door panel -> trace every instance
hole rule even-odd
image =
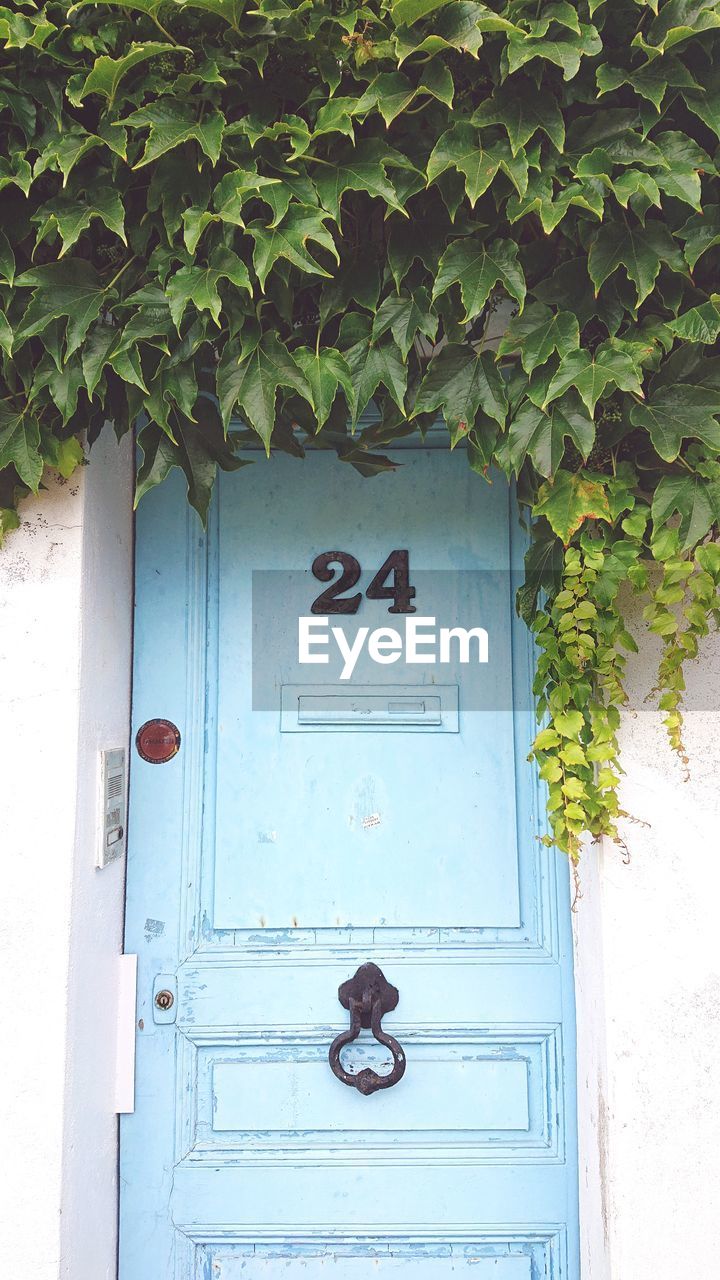
[[[363,1280],[370,1274],[380,1280],[444,1280],[448,1277],[464,1276],[469,1280],[533,1280],[532,1261],[529,1256],[484,1256],[476,1246],[468,1246],[457,1252],[445,1245],[436,1251],[415,1249],[410,1252],[383,1250],[377,1247],[368,1252],[340,1253],[336,1250],[315,1256],[302,1253],[291,1259],[275,1254],[213,1254],[213,1274],[225,1280],[273,1280],[282,1266],[282,1275],[289,1280]]]
[[[298,466],[279,466],[268,474],[263,485],[247,486],[241,502],[219,501],[219,738],[214,920],[221,929],[341,928],[518,926],[517,823],[514,779],[512,616],[507,488],[490,485],[472,523],[466,519],[478,479],[449,453],[409,451],[390,488],[344,472],[329,455],[314,458],[297,486]],[[367,568],[365,584],[394,547],[409,547],[419,615],[492,623],[492,662],[459,671],[463,706],[482,701],[483,687],[492,691],[495,707],[463,718],[462,733],[419,733],[401,750],[395,733],[344,731],[342,743],[335,732],[278,733],[277,692],[267,710],[258,707],[258,647],[264,646],[273,687],[291,685],[304,668],[290,665],[298,622],[322,587],[307,571],[316,554],[337,545],[339,539]],[[352,691],[397,684],[397,665],[377,666],[364,652],[353,673]],[[336,618],[352,641],[361,625],[391,623],[386,602],[364,602],[356,618]],[[272,542],[254,562],[246,556],[262,529],[271,530]],[[253,646],[240,643],[242,620],[253,616]],[[442,806],[435,786],[418,786],[418,780],[441,778]],[[350,752],[353,767],[338,767],[338,752]],[[405,679],[430,668],[407,666]],[[305,679],[321,672],[319,666],[305,666]],[[343,692],[341,681],[328,685],[336,696]],[[231,732],[238,725],[253,725],[250,733]],[[468,770],[469,758],[483,767]]]
[[[290,1139],[293,1134],[343,1132],[348,1141],[367,1133],[368,1111],[362,1105],[365,1099],[336,1080],[330,1090],[327,1078],[327,1057],[322,1046],[288,1047],[240,1055],[234,1062],[215,1061],[212,1086],[213,1132],[236,1131],[240,1141],[266,1133]],[[432,1116],[432,1133],[517,1130],[528,1130],[528,1068],[526,1060],[469,1053],[466,1041],[454,1044],[418,1044],[413,1053],[413,1091],[393,1097],[389,1091],[376,1098],[372,1115],[373,1133],[381,1134],[416,1131],[417,1115]],[[391,1070],[392,1057],[379,1046],[353,1046],[346,1051],[343,1062],[351,1073],[369,1066],[381,1073]]]
[[[182,750],[167,766],[133,760],[126,949],[139,954],[137,1112],[122,1125],[121,1280],[236,1280],[386,1277],[422,1280],[469,1271],[479,1280],[578,1280],[573,997],[566,865],[542,845],[542,795],[526,755],[533,731],[530,640],[514,614],[512,568],[522,563],[522,544],[507,486],[478,479],[459,455],[408,449],[399,472],[367,482],[323,453],[304,461],[278,457],[221,480],[207,536],[201,533],[178,485],[167,484],[143,502],[138,519],[135,726],[161,715],[181,727]],[[338,650],[325,666],[297,664],[298,623],[323,587],[308,571],[316,555],[334,547],[353,553],[362,565],[361,591],[394,548],[408,548],[418,618],[487,629],[490,660],[435,664],[372,661],[365,647],[348,682]],[[335,1079],[326,1060],[329,1043],[348,1022],[337,988],[372,959],[401,994],[382,1024],[405,1049],[408,1070],[399,1085],[366,1097]],[[362,599],[357,615],[330,617],[350,644],[362,628],[405,626],[384,601]],[[391,1056],[365,1033],[343,1053],[346,1070],[388,1070]],[[158,1013],[151,998],[156,980],[178,990],[171,1013]]]

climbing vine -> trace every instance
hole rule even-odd
[[[720,3],[712,0],[366,0],[80,0],[76,3],[22,1],[0,9],[0,351],[0,534],[16,526],[18,501],[40,487],[47,466],[70,475],[107,418],[119,434],[138,424],[138,498],[178,466],[186,475],[189,500],[204,517],[216,470],[240,468],[249,439],[300,456],[308,446],[330,449],[369,477],[393,467],[392,442],[443,415],[451,447],[461,442],[480,485],[499,471],[514,479],[533,534],[518,606],[537,638],[540,730],[532,749],[549,789],[551,840],[576,858],[582,833],[617,836],[619,767],[617,733],[627,652],[635,647],[623,621],[622,583],[647,596],[646,620],[663,644],[657,691],[673,746],[682,753],[683,664],[719,613],[720,415],[720,212],[716,163],[720,133]]]

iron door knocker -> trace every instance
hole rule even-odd
[[[399,1001],[399,991],[388,982],[379,967],[372,963],[366,963],[360,967],[352,978],[341,985],[338,991],[338,998],[343,1007],[350,1011],[350,1027],[336,1037],[329,1050],[329,1062],[334,1075],[345,1084],[357,1088],[364,1096],[394,1086],[403,1078],[406,1066],[406,1057],[398,1041],[382,1029],[382,1016],[396,1008]],[[362,1028],[371,1030],[376,1041],[390,1049],[393,1056],[393,1069],[387,1074],[380,1074],[367,1067],[354,1074],[346,1071],[340,1061],[341,1049],[358,1038]]]

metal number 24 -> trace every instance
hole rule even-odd
[[[358,611],[362,597],[361,591],[351,596],[341,594],[356,586],[361,574],[361,566],[357,559],[349,553],[338,551],[326,551],[316,557],[312,565],[312,573],[320,582],[332,582],[330,586],[317,597],[311,606],[312,614],[354,614]],[[415,606],[410,603],[417,593],[410,583],[409,572],[409,552],[405,549],[395,549],[387,558],[373,578],[365,593],[367,598],[373,600],[392,600],[393,604],[387,609],[390,614],[404,614],[416,612]],[[341,573],[337,577],[332,565],[340,565]],[[392,585],[386,585],[387,581],[392,575]]]

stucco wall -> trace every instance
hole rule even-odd
[[[701,658],[688,666],[686,744],[689,763],[687,770],[667,746],[660,717],[645,700],[651,689],[659,648],[635,612],[634,629],[642,650],[629,664],[630,705],[624,717],[621,736],[624,768],[623,805],[634,820],[622,823],[630,861],[612,846],[588,847],[581,871],[582,894],[575,917],[579,1042],[579,1079],[585,1280],[677,1280],[678,1274],[708,1277],[718,1274],[717,1225],[720,1219],[720,956],[717,921],[720,879],[720,642],[715,635],[705,640]]]
[[[119,448],[109,430],[93,448],[93,465],[66,482],[59,480],[22,510],[23,525],[0,553],[0,774],[2,825],[3,910],[0,915],[0,1016],[3,1033],[0,1104],[0,1275],[22,1274],[34,1280],[106,1280],[114,1274],[116,1218],[116,1118],[114,1114],[117,964],[122,939],[124,864],[95,871],[98,749],[125,743],[128,734],[131,615],[131,442]]]

